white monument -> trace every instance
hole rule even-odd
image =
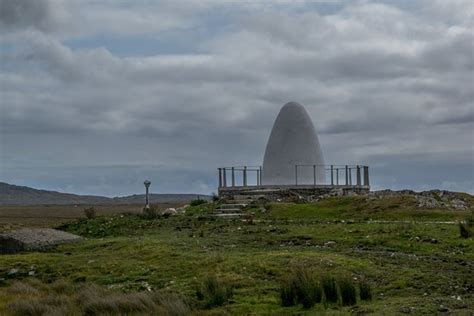
[[[262,185],[294,185],[296,181],[299,185],[309,184],[314,184],[315,180],[317,184],[325,184],[324,160],[318,137],[315,128],[309,115],[303,106],[295,102],[289,102],[283,106],[278,115],[272,129],[267,145],[263,162],[262,177]]]

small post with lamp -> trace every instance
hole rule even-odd
[[[146,193],[145,197],[146,199],[146,203],[145,208],[149,209],[149,188],[151,184],[152,183],[148,180],[145,180],[144,183],[146,189]]]

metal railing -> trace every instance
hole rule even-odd
[[[365,165],[308,165],[298,164],[294,166],[294,183],[284,184],[290,186],[306,186],[310,185],[315,186],[320,185],[343,186],[370,186],[369,181],[369,167]],[[262,166],[235,166],[233,167],[226,167],[218,168],[219,180],[219,188],[238,187],[262,187],[272,185],[270,184],[262,184]],[[312,168],[312,180],[309,184],[308,177],[308,172],[307,168]],[[318,174],[322,169],[325,172],[324,179],[319,179]],[[302,172],[306,175],[304,177],[300,176]],[[325,183],[327,178],[330,183]],[[227,179],[230,173],[230,181]]]

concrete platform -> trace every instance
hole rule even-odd
[[[362,185],[265,185],[263,186],[245,186],[223,187],[218,189],[219,197],[227,199],[243,201],[247,198],[250,199],[254,199],[263,198],[272,201],[288,198],[289,196],[316,197],[327,195],[339,195],[337,196],[356,194],[362,194],[370,192],[370,186]]]
[[[84,238],[79,236],[62,231],[48,228],[40,229],[32,229],[27,228],[0,234],[0,254],[8,254],[26,251],[43,251],[51,249],[60,244],[78,241]]]

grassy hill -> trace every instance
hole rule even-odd
[[[0,205],[37,205],[42,204],[55,205],[70,205],[79,204],[83,205],[110,204],[143,204],[146,197],[142,194],[111,198],[101,196],[81,195],[36,189],[24,186],[19,186],[6,183],[0,182]],[[150,203],[165,203],[188,202],[198,196],[197,194],[150,194],[149,199]],[[199,196],[204,199],[208,199],[211,197],[204,195]]]
[[[412,195],[377,197],[333,197],[314,203],[264,203],[250,206],[245,220],[222,220],[209,217],[216,205],[209,203],[188,208],[185,214],[149,218],[136,214],[117,214],[76,220],[63,225],[61,229],[86,237],[86,241],[61,246],[55,251],[47,253],[30,253],[0,256],[0,314],[21,313],[27,310],[62,312],[69,315],[126,313],[130,315],[153,314],[179,315],[192,313],[200,315],[244,314],[316,314],[331,315],[358,314],[389,315],[409,313],[419,315],[430,315],[450,312],[459,315],[471,315],[474,305],[474,239],[461,237],[458,222],[472,218],[472,196],[466,196],[468,209],[456,210],[444,207],[432,208],[421,207]],[[294,283],[301,298],[304,293],[312,293],[313,298],[322,288],[321,282],[332,278],[336,280],[336,302],[329,301],[323,291],[321,301],[306,309],[300,300],[286,305],[282,300],[282,293],[292,293]],[[342,302],[352,284],[355,288],[356,302],[346,305]],[[361,300],[362,285],[368,287],[373,297],[369,300]]]

